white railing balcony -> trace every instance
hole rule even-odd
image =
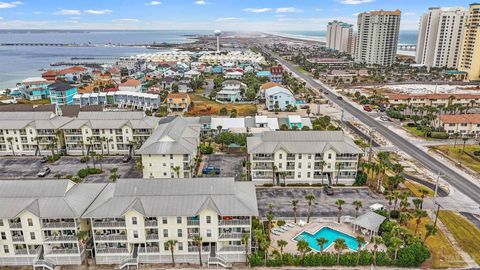
[[[247,233],[221,233],[219,237],[221,239],[240,239],[242,238],[244,234],[249,234]]]
[[[126,225],[125,221],[103,221],[97,222],[99,221],[94,221],[93,223],[93,227],[125,227]]]
[[[15,255],[25,255],[29,254],[27,249],[15,249],[14,251]]]
[[[199,250],[200,249],[196,246],[189,246],[188,248],[188,252],[198,252]],[[210,252],[210,247],[202,247],[202,252]]]
[[[129,253],[127,248],[96,248],[96,252],[99,254],[127,254]]]
[[[75,222],[42,222],[43,229],[44,228],[75,228]]]
[[[24,236],[20,235],[18,236],[12,236],[12,241],[15,242],[23,242],[24,240]]]
[[[261,156],[263,157],[257,156],[253,156],[253,158],[251,159],[256,160],[272,160],[275,158],[272,156]]]
[[[245,247],[241,246],[223,246],[225,247],[221,247],[218,252],[243,252],[245,251]]]
[[[159,253],[159,247],[143,247],[145,248],[140,248],[138,251],[138,253],[142,254],[145,253]]]
[[[295,160],[295,156],[287,156],[286,160]]]
[[[187,220],[187,226],[198,226],[200,225],[200,221],[198,220]]]
[[[61,236],[45,236],[45,242],[63,242],[76,241],[78,240],[76,236],[74,235],[65,235]]]
[[[146,236],[146,240],[158,240],[159,238],[158,234],[147,234]]]
[[[238,219],[236,220],[220,220],[219,222],[219,226],[229,226],[246,225],[250,225],[250,220],[242,220]]]
[[[127,235],[95,235],[95,240],[98,241],[126,241],[127,239]]]
[[[200,236],[200,233],[189,233],[188,235],[188,239],[193,239],[198,236]]]
[[[46,251],[47,256],[49,254],[79,254],[79,253],[78,249],[74,248],[62,249],[57,249],[53,248],[53,249]]]
[[[272,170],[272,166],[256,166],[252,168],[255,170]]]
[[[295,168],[295,166],[286,166],[286,170],[294,170]]]
[[[359,158],[357,157],[346,157],[338,156],[337,155],[336,160],[356,160]]]
[[[13,229],[16,228],[22,228],[22,226],[21,222],[9,222],[9,227]]]
[[[158,221],[154,220],[145,220],[145,227],[157,227],[158,225]]]

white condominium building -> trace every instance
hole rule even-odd
[[[202,252],[203,262],[212,261],[212,258],[230,262],[245,262],[245,247],[242,243],[242,236],[247,235],[251,238],[251,218],[258,215],[254,184],[246,182],[234,182],[232,178],[204,178],[200,179],[122,179],[107,186],[83,216],[91,220],[97,264],[112,264],[132,260],[138,263],[171,263],[171,254],[167,242],[175,239],[174,255],[177,262],[199,263],[198,247],[193,240],[198,236],[202,238]]]
[[[159,118],[147,116],[142,112],[79,112],[78,117],[64,125],[60,128],[63,132],[67,154],[76,155],[87,154],[91,151],[106,154],[133,154],[149,137],[158,124]]]
[[[381,10],[379,11],[375,11],[360,13],[358,16],[358,32],[356,40],[355,61],[359,63],[363,63],[367,65],[377,65],[388,66],[393,64],[395,59],[398,44],[398,40],[400,25],[400,20],[401,14],[400,10],[388,11]]]
[[[220,54],[216,53],[214,54],[206,53],[199,57],[198,61],[202,63],[213,65],[234,64],[232,65],[247,64],[265,64],[265,58],[261,54],[255,53],[251,51],[233,51],[225,54]]]
[[[359,155],[363,152],[354,142],[340,131],[272,131],[263,133],[258,136],[247,137],[247,147],[251,170],[251,179],[255,182],[280,184],[283,183],[317,183],[322,182],[330,184],[353,184],[357,172]]]
[[[197,149],[200,143],[201,126],[198,122],[198,118],[166,117],[161,120],[158,127],[149,138],[145,142],[137,153],[142,156],[143,174],[143,178],[184,178],[191,177],[196,163]]]
[[[456,8],[430,8],[428,12],[424,14],[420,17],[419,30],[419,35],[417,43],[416,58],[416,63],[431,67],[439,67],[456,68],[458,64],[460,46],[463,30],[465,24],[467,13],[465,9],[460,7]]]
[[[327,28],[327,48],[333,49],[338,51],[347,53],[351,54],[354,51],[352,46],[353,32],[353,25],[339,21],[335,20],[328,23]]]
[[[465,25],[461,43],[458,70],[466,72],[466,79],[471,80],[480,80],[480,23],[479,25],[480,17],[480,3],[474,3],[470,5],[467,21]]]
[[[86,241],[91,233],[89,221],[80,217],[107,184],[76,184],[68,180],[25,180],[0,180],[0,266],[32,265],[46,269],[53,270],[54,265],[80,265],[86,256]],[[81,238],[82,234],[85,238]]]

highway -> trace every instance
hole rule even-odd
[[[273,54],[269,51],[264,50],[264,53],[269,54],[290,70],[309,84],[317,91],[320,89],[329,95],[325,95],[330,101],[336,104],[369,127],[372,128],[383,136],[402,151],[414,158],[431,171],[435,173],[440,172],[444,180],[478,204],[480,204],[480,187],[473,183],[471,181],[436,159],[431,157],[428,153],[419,148],[372,118],[346,101],[337,99],[337,96],[327,87],[317,82],[311,77],[299,71],[299,69],[283,59]]]

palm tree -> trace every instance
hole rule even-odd
[[[110,174],[109,178],[112,182],[116,182],[116,181],[119,177],[117,173],[118,172],[118,168],[115,167],[115,168],[110,169],[111,176]]]
[[[12,151],[12,155],[15,156],[15,153],[13,145],[13,139],[15,138],[11,137],[9,137],[8,136],[7,141],[10,145],[11,151]]]
[[[305,199],[307,200],[308,204],[308,208],[307,223],[309,223],[310,222],[311,210],[312,203],[315,199],[315,197],[313,193],[310,193],[306,195]]]
[[[420,209],[420,208],[422,201],[421,199],[417,198],[413,199],[412,201],[414,205],[416,210]]]
[[[347,246],[345,240],[342,238],[337,238],[334,242],[334,248],[337,252],[337,265],[339,265],[340,261],[340,256],[342,251],[347,248]]]
[[[103,171],[103,161],[102,163],[104,156],[101,154],[96,154],[94,158],[99,162],[100,167],[100,171]]]
[[[389,205],[389,210],[390,210],[393,203],[392,203],[394,199],[394,197],[392,193],[388,193],[385,197],[388,201]]]
[[[171,253],[172,263],[173,267],[175,267],[175,263],[174,254],[175,247],[177,243],[177,240],[168,240],[166,243],[167,248],[169,249]]]
[[[305,255],[309,250],[310,248],[308,242],[304,240],[301,240],[297,242],[297,248],[298,252],[301,254],[301,260],[302,266],[304,263],[304,259]]]
[[[423,209],[423,205],[424,199],[429,193],[429,191],[423,188],[421,188],[418,190],[421,194],[421,200],[420,209]]]
[[[95,151],[92,151],[88,154],[92,157],[91,158],[93,164],[93,168],[96,168],[96,161],[95,163],[96,159],[96,155],[97,155]]]
[[[392,237],[390,240],[390,247],[394,249],[394,262],[396,261],[397,257],[398,251],[403,244],[404,243],[403,240],[397,237]]]
[[[414,216],[416,219],[416,223],[415,234],[417,234],[419,225],[421,224],[421,219],[425,217],[427,217],[427,212],[423,210],[416,210],[414,214]]]
[[[363,246],[364,244],[365,246],[366,241],[364,237],[362,236],[358,236],[356,237],[357,245],[357,260],[356,265],[360,264],[359,263],[360,257],[360,253]]]
[[[378,245],[383,243],[383,238],[379,236],[375,236],[373,237],[374,247],[373,245],[374,251],[374,256],[373,254],[374,261],[374,265],[376,265],[376,258],[378,249]]]
[[[273,165],[272,168],[272,184],[275,185],[276,183],[276,175],[275,175],[277,170],[277,166],[275,165]]]
[[[355,218],[359,217],[358,216],[358,212],[363,206],[363,205],[362,201],[356,200],[352,202],[352,204],[355,208]]]
[[[454,139],[454,148],[456,148],[458,136],[461,134],[459,132],[455,132],[453,135]]]
[[[396,190],[394,192],[393,190],[394,204],[394,210],[398,210],[397,209],[398,200],[400,196],[400,192]]]
[[[338,199],[335,203],[338,207],[338,223],[340,223],[340,219],[342,211],[342,207],[345,203],[345,201],[341,199]]]
[[[202,249],[202,240],[203,240],[201,236],[197,235],[195,237],[194,235],[193,241],[196,246],[197,246],[199,254],[199,264],[200,266],[204,265],[202,263],[202,253],[201,255]]]
[[[215,127],[217,128],[218,134],[220,134],[223,128],[220,124],[219,126]]]
[[[40,142],[41,138],[37,136],[35,138],[34,136],[35,143],[36,141],[36,147],[39,155],[40,153]]]
[[[294,223],[297,223],[297,208],[298,200],[292,200],[291,202],[293,209],[294,219]]]
[[[324,183],[324,169],[326,164],[327,163],[323,160],[319,162],[321,173],[321,182],[323,186]]]
[[[101,150],[102,155],[104,155],[104,146],[103,148],[105,141],[106,143],[107,138],[103,137],[101,137],[97,140],[100,142]],[[108,147],[108,144],[107,145]]]
[[[425,243],[428,237],[432,235],[435,235],[437,231],[437,229],[434,225],[430,224],[426,224],[425,226],[426,232],[425,236],[423,242],[424,240],[424,244]]]
[[[316,241],[318,245],[320,248],[320,252],[323,253],[324,249],[324,245],[328,243],[328,239],[321,237],[319,238],[317,238]]]
[[[343,167],[341,163],[336,163],[335,166],[337,170],[336,179],[336,185],[338,185],[339,175],[340,171],[342,168]]]
[[[283,252],[284,246],[285,248],[288,243],[287,241],[280,239],[282,240],[277,240],[277,246],[278,246],[280,250],[281,262],[282,267],[283,265]]]
[[[110,138],[110,137],[106,140],[107,148],[107,155],[110,155],[110,143],[113,142],[113,138]]]
[[[246,261],[245,260],[247,267],[248,265],[248,257],[249,251],[248,253],[249,249],[249,238],[250,238],[249,234],[243,234],[241,240],[241,241],[244,246],[245,257]]]
[[[462,155],[464,152],[466,143],[468,140],[468,138],[466,137],[462,137],[463,142],[462,151]]]
[[[82,247],[85,249],[87,245],[87,241],[89,237],[89,235],[87,231],[78,231],[76,235],[77,237],[77,239]],[[84,261],[86,261],[88,267],[88,259]]]
[[[403,212],[399,214],[399,219],[398,217],[399,224],[404,225],[406,225],[408,221],[409,221],[411,217],[410,213],[407,212]]]
[[[270,203],[268,205],[269,210],[266,215],[266,216],[268,223],[267,222],[268,229],[268,233],[267,237],[270,238],[270,235],[272,227],[274,216],[273,209],[275,206],[274,204]]]
[[[85,156],[85,145],[83,141],[83,140],[78,143],[81,145],[82,152],[82,156]]]
[[[180,178],[180,167],[178,166],[174,166],[176,167],[172,167],[172,169],[175,173],[177,176],[177,178]]]

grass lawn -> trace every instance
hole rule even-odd
[[[50,101],[50,99],[46,99],[32,100],[20,99],[16,101],[18,102],[16,103],[21,104],[27,104],[40,105],[51,104]]]
[[[460,142],[455,149],[453,145],[445,145],[433,146],[432,148],[440,151],[454,160],[462,164],[463,165],[468,167],[480,174],[480,161],[475,159],[468,155],[463,153],[462,152],[463,144],[462,146]],[[465,145],[465,152],[469,153],[473,155],[473,151],[480,151],[480,146],[476,145]]]
[[[428,140],[430,138],[428,138],[424,136],[424,132],[420,130],[416,127],[410,127],[405,124],[401,126],[403,127],[403,128],[413,135],[418,136],[416,137],[421,137]]]
[[[461,268],[466,266],[466,265],[462,258],[456,251],[450,242],[443,233],[439,229],[436,234],[429,237],[425,243],[431,253],[431,258],[426,261],[422,267],[433,268]],[[424,238],[426,229],[425,230],[425,225],[431,223],[430,219],[427,217],[423,218],[418,230],[418,233],[423,241]],[[416,219],[411,219],[406,227],[413,233],[415,232],[416,223]]]
[[[450,231],[453,235],[463,250],[469,254],[473,258],[477,264],[480,264],[480,231],[477,227],[462,216],[452,211],[441,210],[439,216],[440,219]]]
[[[409,190],[410,190],[413,195],[417,197],[421,197],[421,193],[418,191],[421,189],[427,190],[428,191],[428,195],[426,196],[433,197],[434,195],[434,191],[431,189],[421,184],[411,181],[408,180],[403,183]]]
[[[190,95],[191,99],[194,103],[194,107],[189,110],[185,115],[190,116],[214,115],[218,115],[221,108],[225,107],[228,111],[228,115],[230,114],[231,110],[235,108],[237,111],[238,116],[255,116],[257,109],[255,104],[236,104],[232,103],[222,104],[204,97],[192,94]]]

